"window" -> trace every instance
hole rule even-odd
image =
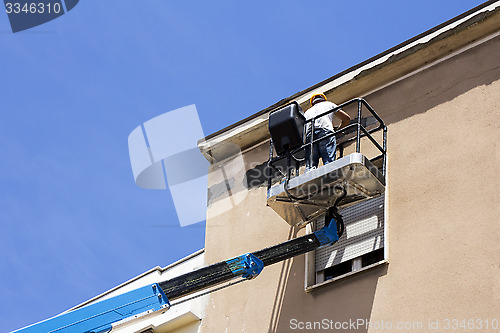
[[[306,256],[308,272],[306,272],[306,290],[313,288],[329,280],[336,280],[366,269],[375,265],[387,262],[386,257],[385,220],[384,212],[385,204],[385,195],[339,210],[343,217],[346,229],[339,241],[332,246],[326,246],[315,251]],[[324,224],[324,216],[314,222],[313,228],[318,231]]]

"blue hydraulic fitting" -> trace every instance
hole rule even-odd
[[[319,242],[320,242],[321,246],[328,245],[332,245],[339,240],[339,237],[337,231],[337,222],[333,217],[328,225],[329,226],[325,226],[319,230],[314,233]]]
[[[242,275],[243,278],[249,280],[254,278],[260,274],[264,267],[264,263],[257,257],[251,253],[247,253],[226,261],[234,276]]]

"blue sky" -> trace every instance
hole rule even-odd
[[[366,1],[297,1],[173,1],[161,0],[133,1],[107,1],[87,0],[81,2],[69,13],[51,22],[24,32],[12,34],[5,12],[0,13],[0,295],[0,332],[10,331],[55,315],[153,267],[166,265],[204,247],[204,223],[180,228],[169,191],[144,190],[135,185],[129,161],[127,137],[134,128],[159,114],[195,103],[206,135],[214,132],[375,55],[482,3],[474,0]]]

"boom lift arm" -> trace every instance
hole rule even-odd
[[[257,276],[264,267],[317,249],[326,245],[331,245],[338,241],[344,230],[344,225],[341,216],[337,213],[336,209],[332,207],[329,214],[327,214],[325,227],[313,233],[284,242],[270,247],[211,265],[200,269],[160,283],[159,284],[169,300],[173,300],[227,281],[239,276],[241,276],[246,279],[251,279]]]
[[[325,227],[313,233],[297,238],[251,253],[244,254],[234,258],[216,263],[166,281],[143,287],[115,297],[71,311],[16,331],[14,333],[44,333],[48,332],[67,333],[99,333],[110,332],[116,323],[160,310],[166,311],[170,306],[169,302],[195,292],[206,290],[218,284],[240,277],[250,280],[256,277],[265,266],[271,265],[337,242],[344,229],[342,218],[333,206],[325,216]]]

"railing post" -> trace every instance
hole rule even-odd
[[[384,152],[383,159],[383,168],[382,172],[384,177],[386,177],[386,172],[387,154],[387,128],[388,127],[384,126],[383,131],[383,148]]]
[[[359,153],[360,153],[360,148],[361,130],[361,124],[362,106],[362,101],[360,100],[358,100],[358,116],[357,120],[358,124],[357,129],[356,148],[356,152]]]
[[[311,138],[310,147],[309,166],[310,166],[309,169],[313,168],[312,167],[313,155],[313,144],[314,140],[315,122],[315,117],[312,118],[311,127]],[[306,162],[306,168],[307,166],[307,160]],[[306,135],[307,137],[307,132]]]

